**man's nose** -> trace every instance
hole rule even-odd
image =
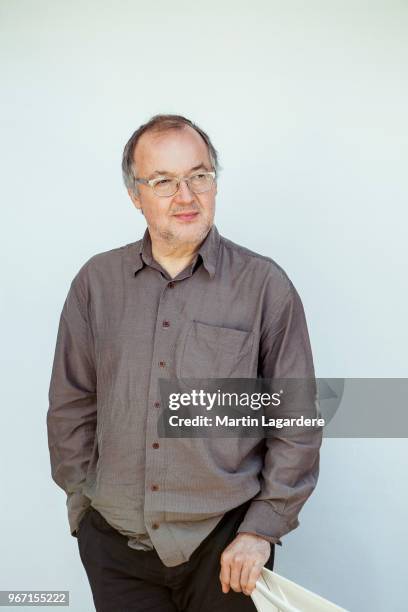
[[[190,189],[187,184],[185,180],[181,180],[179,186],[179,188],[174,197],[178,203],[183,203],[188,204],[194,201],[194,194]]]

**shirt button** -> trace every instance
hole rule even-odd
[[[160,403],[159,401],[155,401],[154,403],[154,407],[158,408],[160,407]]]
[[[159,364],[160,367],[163,368],[166,366],[166,362],[162,361],[160,361]]]
[[[157,529],[159,528],[159,524],[157,523],[153,523],[152,526],[153,529]]]
[[[152,446],[154,449],[158,449],[160,445],[159,444],[158,442],[154,442],[152,445]]]
[[[151,486],[151,490],[153,491],[157,491],[159,488],[159,486],[154,484],[152,485]]]
[[[162,326],[165,327],[170,327],[170,322],[166,320],[165,319],[162,323]]]
[[[172,289],[173,287],[174,289],[175,283],[171,281],[172,282],[169,282],[167,286],[169,286],[167,287]]]

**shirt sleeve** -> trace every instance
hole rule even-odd
[[[290,435],[286,435],[283,429],[274,429],[265,440],[265,452],[263,468],[260,475],[261,491],[253,499],[238,531],[259,535],[270,542],[281,545],[281,537],[299,526],[298,516],[302,507],[316,486],[319,470],[319,451],[322,439],[322,427],[291,428]],[[276,379],[305,379],[312,382],[312,388],[315,389],[314,366],[304,310],[301,300],[291,281],[287,279],[288,287],[283,299],[276,305],[276,289],[269,288],[266,293],[260,344],[259,374],[261,378]],[[307,410],[309,416],[312,411],[317,416],[317,395],[313,395],[313,408],[309,406]]]
[[[85,294],[78,274],[72,282],[60,316],[49,391],[49,406],[47,414],[47,428],[52,478],[67,494],[67,504],[71,535],[76,536],[76,530],[83,515],[90,502],[88,498],[82,494],[82,487],[86,479],[87,469],[92,452],[96,431],[96,380],[93,339],[86,306]]]

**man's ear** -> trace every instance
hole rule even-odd
[[[141,210],[141,205],[140,201],[139,196],[129,189],[127,190],[130,198],[131,198],[132,202],[137,209]]]

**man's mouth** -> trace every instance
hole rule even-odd
[[[196,211],[191,211],[189,212],[184,212],[173,215],[179,220],[184,221],[189,221],[193,220],[197,217],[199,213]]]

